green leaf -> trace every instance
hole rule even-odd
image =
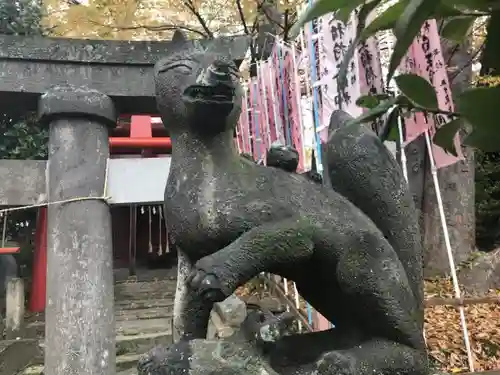
[[[458,156],[457,151],[455,148],[454,139],[456,134],[463,124],[463,121],[459,119],[455,119],[445,124],[438,128],[434,136],[433,141],[435,144],[441,147],[446,151],[454,155],[454,156]]]
[[[398,142],[400,138],[399,137],[399,131],[398,120],[400,116],[401,112],[400,112],[399,108],[395,108],[395,109],[391,111],[387,117],[386,121],[384,125],[384,134],[381,134],[381,139],[385,139],[385,141]]]
[[[359,97],[356,101],[356,105],[360,107],[366,108],[370,109],[376,107],[380,102],[380,101],[377,97],[370,95],[366,95]]]
[[[461,43],[467,36],[473,25],[477,17],[473,16],[463,16],[459,17],[453,18],[446,22],[441,32],[441,36],[448,40],[453,41],[457,43]]]
[[[360,4],[356,1],[355,1],[350,4],[349,5],[338,10],[335,15],[335,18],[345,24],[347,23],[352,13],[359,5]]]
[[[376,18],[363,30],[363,39],[367,38],[376,34],[377,32],[394,28],[402,15],[410,0],[401,0],[389,7]],[[456,16],[461,16],[462,12],[439,3],[435,13],[438,18],[444,18]]]
[[[423,24],[428,18],[432,17],[434,12],[438,8],[439,1],[433,0],[411,0],[396,23],[394,30],[395,35],[397,40],[394,47],[389,66],[389,70],[386,82],[390,82],[403,57],[407,52],[412,42],[419,32]]]
[[[454,7],[464,8],[468,10],[479,11],[487,11],[495,3],[490,0],[439,0],[445,5],[456,8]]]
[[[398,19],[400,18],[409,1],[410,0],[403,0],[396,3],[388,8],[368,25],[366,27],[363,31],[363,39],[372,36],[377,32],[385,30],[394,28]]]
[[[358,22],[357,26],[356,37],[354,41],[350,44],[344,55],[343,60],[339,68],[337,80],[337,84],[339,85],[339,89],[341,90],[346,87],[347,83],[347,76],[349,63],[353,57],[357,46],[361,40],[366,37],[362,34],[366,24],[366,20],[371,11],[377,7],[381,2],[381,0],[375,0],[364,4],[361,8],[358,15]]]
[[[372,108],[364,113],[358,117],[350,121],[348,125],[352,125],[364,123],[373,121],[379,117],[385,114],[391,107],[395,105],[398,99],[393,97],[388,100],[383,101],[379,103],[376,107]]]
[[[438,108],[438,104],[436,92],[429,82],[424,78],[414,74],[403,74],[395,77],[395,81],[400,91],[416,106],[432,109]]]
[[[472,133],[465,137],[462,144],[472,147],[480,149],[486,152],[496,152],[500,151],[500,132],[494,133],[492,134],[491,132],[479,130],[473,130]]]
[[[336,19],[344,23],[344,24],[347,23],[349,19],[352,12],[355,8],[349,7],[339,9],[336,13],[335,16]]]
[[[499,70],[500,64],[500,11],[493,11],[488,21],[486,29],[487,36],[484,44],[484,48],[481,54],[480,62],[483,67],[483,70],[486,70],[485,73],[497,75]]]
[[[465,13],[458,9],[453,6],[448,5],[443,3],[444,2],[440,2],[437,7],[435,11],[435,18],[438,19],[445,19],[451,17],[470,15],[470,11]]]
[[[390,96],[386,94],[377,94],[375,95],[364,95],[360,97],[356,100],[356,104],[357,106],[370,109],[376,107],[381,101],[386,100],[390,98]]]
[[[499,111],[498,108],[498,98],[500,98],[500,86],[495,87],[480,87],[466,90],[457,97],[457,107],[463,117],[472,125],[473,129],[485,134],[490,134],[493,138],[496,134],[500,134],[498,124]]]
[[[363,4],[365,0],[317,0],[307,10],[301,13],[296,23],[291,27],[289,35],[291,39],[296,38],[299,33],[300,29],[307,23],[314,19],[346,7],[350,7],[356,4],[356,6]]]

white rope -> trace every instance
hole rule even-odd
[[[152,219],[151,206],[148,206],[148,221],[149,241],[148,246],[149,244],[148,253],[152,253],[153,252],[152,243]]]
[[[259,90],[260,98],[264,108],[265,114],[261,117],[263,118],[265,127],[268,147],[271,145],[271,138],[269,120],[269,113],[267,99],[267,92],[265,83],[263,75],[263,67],[261,62],[257,62],[257,78],[260,82],[260,86],[262,90]]]
[[[404,149],[403,122],[401,116],[398,116],[398,128],[399,138],[401,158],[401,165],[403,173],[403,175],[408,185],[409,182],[408,178],[407,161],[406,154]],[[397,110],[395,106],[393,110]]]
[[[101,200],[107,203],[111,197],[106,195],[107,191],[108,182],[109,174],[109,158],[106,161],[104,181],[103,190],[103,194],[100,196],[76,197],[57,201],[45,202],[29,205],[14,207],[6,208],[0,210],[0,215],[10,212],[28,210],[26,209],[45,207],[56,205],[83,201],[92,200]]]
[[[167,226],[166,219],[166,214],[162,209],[163,224],[165,231],[165,253],[169,253],[170,252],[169,243],[169,239]]]
[[[268,69],[269,73],[269,77],[271,84],[270,83],[271,88],[271,92],[274,122],[275,130],[278,141],[283,144],[285,143],[285,138],[283,132],[283,128],[281,123],[281,119],[278,113],[277,104],[278,106],[278,100],[277,96],[275,92],[276,78],[273,74],[273,69]],[[274,66],[274,63],[270,58],[269,62],[270,66]]]
[[[241,144],[237,141],[240,139],[240,136],[243,141],[243,136],[242,138],[240,128],[241,122],[241,118],[237,126],[236,127],[236,133],[237,139],[236,143],[238,152],[238,154],[241,154],[242,152],[240,145]],[[242,114],[243,116],[243,113]]]
[[[432,145],[430,139],[429,132],[425,131],[425,136],[428,153],[431,166],[431,170],[439,212],[444,238],[450,269],[456,299],[461,299],[461,293],[456,272],[454,259],[449,236],[441,193],[437,174],[437,170],[432,149],[431,150]],[[463,305],[459,307],[460,318],[468,360],[469,368],[470,372],[474,372],[474,368],[473,357],[469,335],[465,317],[465,310]]]
[[[305,64],[305,72],[304,83],[306,87],[306,99],[308,96],[307,104],[309,108],[306,110],[312,115],[312,122],[314,130],[312,133],[312,149],[317,151],[316,133],[321,130],[316,128],[316,122],[314,116],[314,101],[313,84],[311,76],[311,65],[310,61],[309,49],[307,45],[305,40],[304,29],[300,29],[299,38],[302,54],[302,63]],[[319,162],[320,156],[315,157],[316,163],[316,169],[319,173],[323,174],[323,165]],[[302,7],[298,6],[296,8],[298,14],[307,7],[304,4]],[[304,57],[307,57],[307,61],[304,61]],[[314,42],[312,47],[314,49]],[[313,167],[311,164],[311,168]]]
[[[129,216],[130,214],[129,221],[129,264],[131,264],[133,256],[135,259],[135,253],[134,255],[132,251],[136,244],[136,243],[137,242],[133,243],[132,237],[132,231],[134,230],[133,225],[133,224],[137,222],[137,214],[136,205],[131,205],[129,209]]]
[[[294,296],[295,306],[298,311],[300,311],[300,303],[299,294],[296,285],[295,281],[293,284],[294,292]],[[302,324],[299,319],[298,323],[299,333],[302,329]]]
[[[158,208],[158,221],[159,227],[158,225],[159,233],[159,247],[158,254],[160,257],[163,253],[162,238],[162,209],[160,205]]]
[[[251,109],[248,103],[248,86],[244,83],[243,88],[245,105],[246,111],[245,112],[247,126],[247,130],[249,133],[250,125],[250,117],[249,113]],[[245,150],[245,152],[249,153],[251,152],[251,148],[250,139],[246,137],[245,138],[245,134],[244,133],[243,138],[244,139],[246,138],[246,142],[248,142],[248,148],[247,146],[246,148],[244,143],[243,147]]]
[[[301,134],[301,141],[302,139],[301,146],[302,156],[305,157],[304,134],[303,114],[302,111],[302,98],[298,68],[296,57],[296,50],[295,45],[293,42],[291,51],[292,55],[292,61],[293,65],[296,95],[298,114],[299,123],[299,127]],[[304,159],[302,162],[304,166]]]
[[[1,247],[4,248],[5,248],[6,237],[7,221],[8,216],[8,212],[6,212],[2,215],[3,217],[3,223],[2,238]]]

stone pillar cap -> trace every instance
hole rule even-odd
[[[39,100],[38,111],[38,119],[42,124],[47,125],[56,118],[89,118],[103,123],[110,128],[115,128],[117,118],[113,101],[110,97],[97,90],[86,87],[80,87],[69,85],[63,86],[55,86],[41,96]]]

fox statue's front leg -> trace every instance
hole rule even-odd
[[[424,375],[427,370],[426,354],[419,319],[414,319],[419,303],[413,293],[410,281],[396,252],[380,232],[372,227],[356,222],[356,217],[363,218],[354,209],[352,216],[338,214],[347,221],[352,220],[352,228],[365,228],[346,232],[334,226],[328,231],[324,230],[325,224],[302,218],[290,218],[279,222],[264,224],[250,230],[226,247],[197,261],[188,282],[201,298],[210,304],[224,299],[238,287],[261,272],[278,270],[280,266],[295,269],[311,262],[330,268],[336,281],[326,285],[312,276],[298,283],[299,290],[317,291],[321,288],[330,293],[318,308],[325,307],[337,288],[342,299],[348,303],[353,311],[354,323],[364,334],[355,345],[325,352],[316,363],[318,375],[370,375],[375,374]],[[333,329],[332,334],[338,333],[338,342],[347,342],[340,329]],[[373,320],[379,322],[377,326],[366,325]]]
[[[192,271],[193,267],[191,262],[183,251],[178,249],[178,260],[177,283],[174,304],[173,320],[172,324],[173,336],[173,341],[177,342],[183,338],[191,339],[194,338],[206,338],[208,322],[212,305],[207,305],[188,284],[188,278]]]

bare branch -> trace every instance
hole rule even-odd
[[[241,0],[236,0],[236,4],[240,18],[241,21],[246,35],[250,35],[250,33],[246,23],[243,11],[241,4]]]
[[[201,31],[191,27],[178,25],[174,24],[148,25],[144,25],[124,26],[104,24],[98,22],[94,20],[89,19],[89,22],[93,24],[115,30],[136,30],[143,29],[151,31],[158,31],[173,30],[180,29],[195,33],[201,36],[206,37],[210,37],[210,36]]]
[[[241,4],[241,0],[236,0],[236,4],[240,18],[241,21],[244,29],[245,34],[251,38],[249,46],[251,55],[251,64],[255,64],[257,56],[257,51],[256,53],[254,41],[252,37],[253,32],[251,33],[247,26],[245,19],[245,18]],[[254,25],[255,26],[256,25],[256,21],[255,20]],[[252,29],[253,30],[253,26]]]
[[[452,76],[450,73],[450,82],[452,82],[467,68],[473,64],[478,56],[483,50],[485,46],[485,44],[483,43],[480,48],[477,49],[471,57],[468,63],[463,66],[455,72],[454,72]]]
[[[284,13],[283,33],[283,41],[286,42],[288,41],[288,34],[290,29],[289,24],[289,9],[286,9]]]
[[[265,6],[265,0],[259,2],[259,0],[255,0],[257,5],[257,10],[262,12],[262,13],[270,23],[279,26],[284,32],[284,26],[281,21],[274,18],[268,12],[268,11]]]
[[[201,26],[210,39],[211,38],[215,38],[212,32],[209,28],[206,22],[201,15],[196,9],[192,1],[193,0],[184,0],[183,3],[192,13],[197,19],[199,22]]]
[[[254,20],[252,27],[250,31],[251,35],[252,35],[256,32],[258,24],[258,19],[257,16]]]

